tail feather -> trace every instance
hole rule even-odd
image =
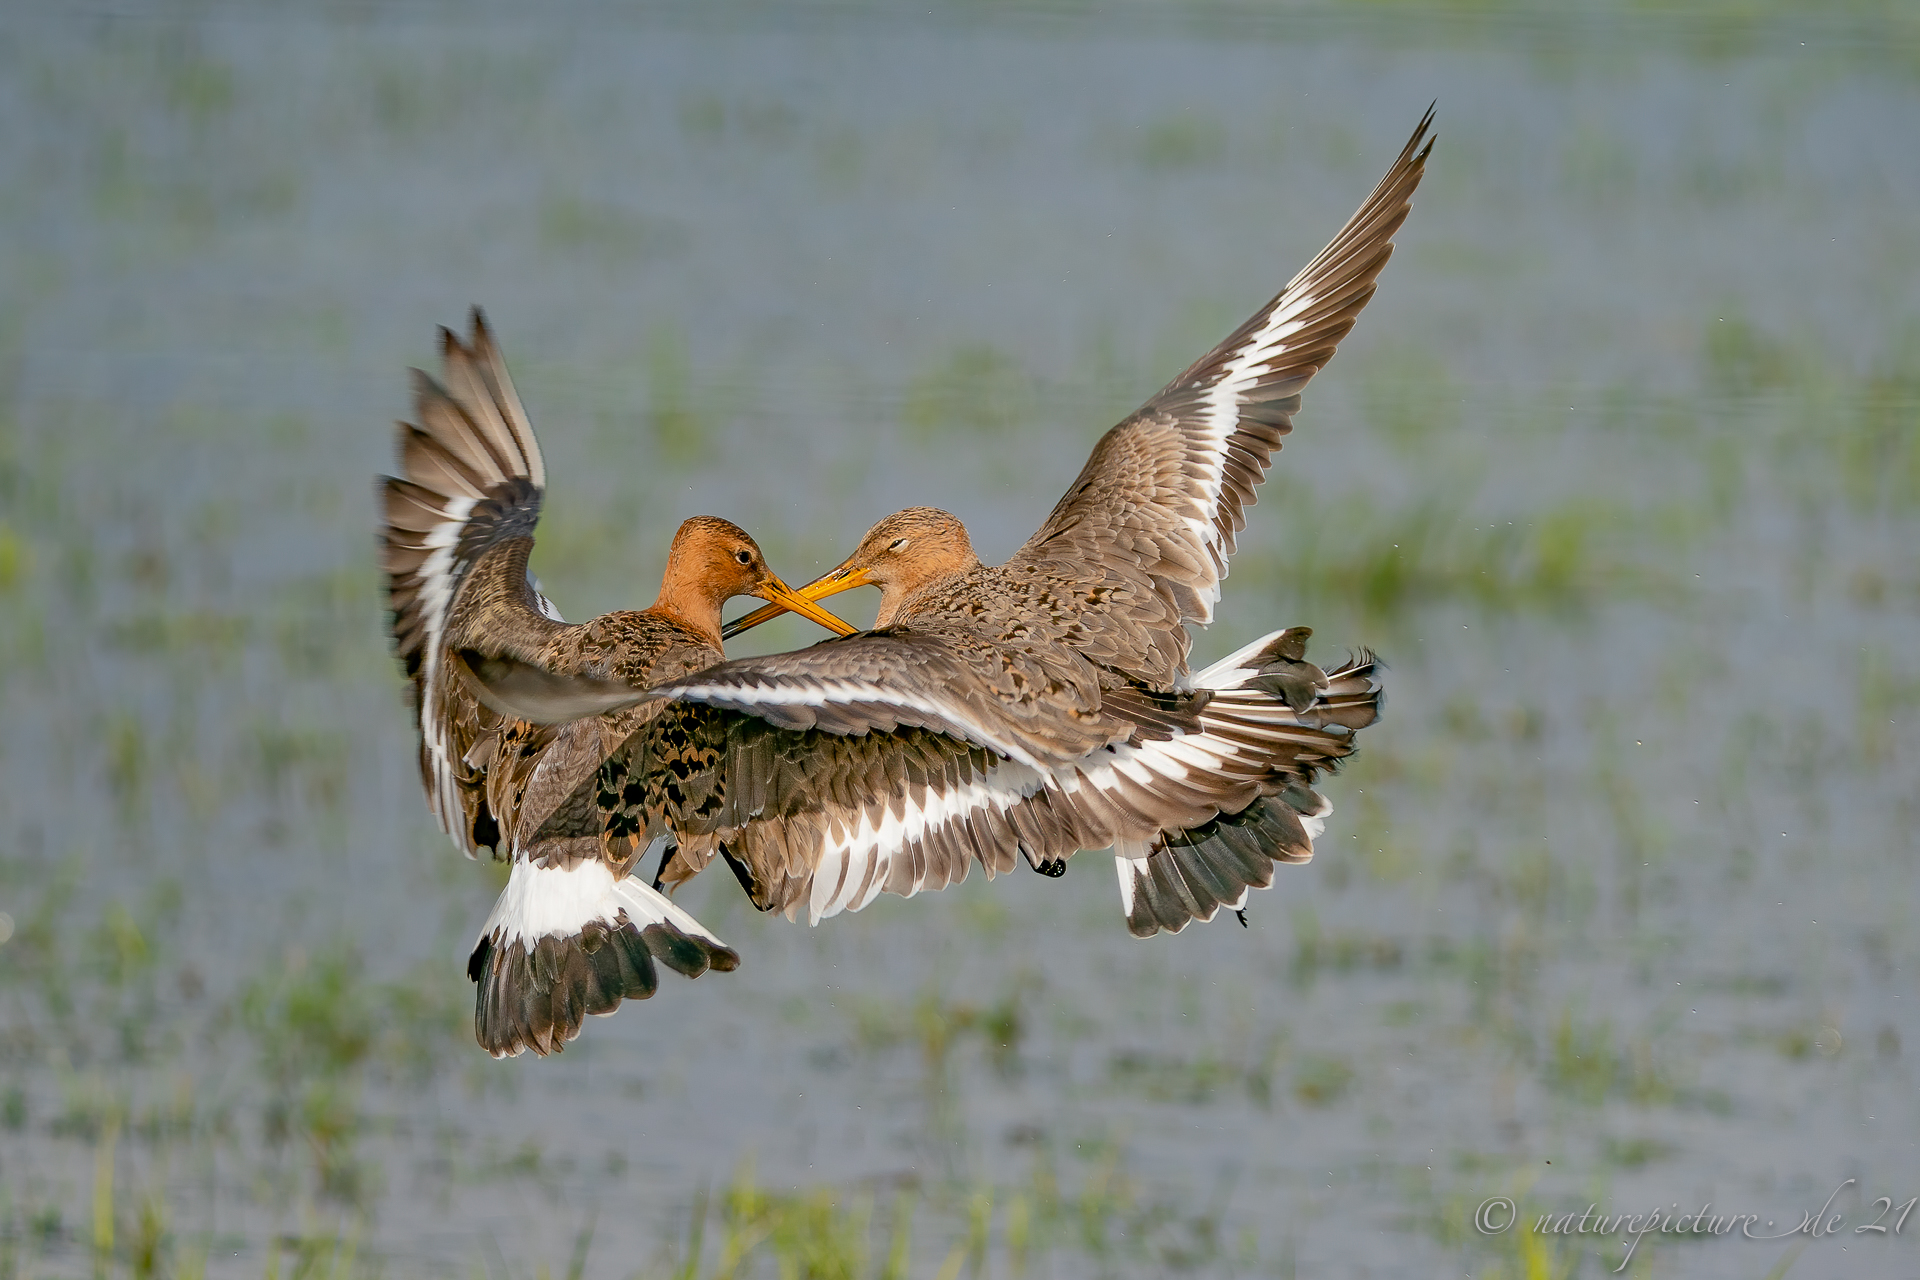
[[[1304,661],[1307,628],[1296,628],[1264,637],[1195,676],[1195,686],[1215,691],[1200,716],[1202,734],[1181,744],[1195,757],[1218,756],[1218,766],[1243,771],[1257,760],[1259,776],[1251,800],[1195,826],[1162,831],[1148,841],[1121,841],[1115,845],[1116,867],[1129,930],[1140,938],[1183,929],[1190,921],[1211,921],[1221,908],[1241,910],[1249,890],[1270,887],[1275,863],[1306,863],[1333,807],[1311,784],[1355,751],[1354,734],[1377,721],[1384,698],[1377,657],[1365,650],[1330,672]]]
[[[1317,829],[1321,818],[1301,813],[1295,806],[1296,797],[1284,794],[1260,798],[1239,813],[1219,817],[1190,830],[1165,834],[1152,844],[1116,850],[1116,863],[1129,930],[1137,937],[1150,937],[1161,931],[1177,933],[1192,921],[1210,922],[1222,907],[1234,912],[1244,908],[1249,890],[1269,888],[1274,878],[1274,864],[1307,862],[1313,854],[1309,824]],[[1307,790],[1302,797],[1318,799],[1323,813],[1331,809],[1319,795]]]
[[[611,1015],[623,1000],[649,998],[658,987],[656,961],[692,978],[710,969],[729,971],[739,966],[738,955],[662,894],[635,878],[616,879],[606,864],[594,860],[567,867],[540,867],[524,859],[516,861],[509,879],[468,960],[468,975],[477,984],[475,1026],[477,1042],[498,1058],[531,1049],[540,1056],[556,1052],[580,1033],[585,1017]]]

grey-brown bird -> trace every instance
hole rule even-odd
[[[567,625],[535,586],[527,569],[546,478],[539,447],[487,323],[476,309],[468,342],[442,329],[444,364],[440,381],[415,371],[415,425],[399,424],[400,476],[384,479],[382,540],[393,640],[410,678],[420,737],[419,765],[430,805],[443,827],[470,857],[485,849],[513,866],[468,963],[477,991],[476,1030],[481,1043],[498,1056],[529,1048],[548,1053],[579,1032],[582,1018],[654,992],[657,960],[689,976],[738,964],[737,954],[633,872],[643,851],[636,840],[541,838],[535,833],[564,799],[663,705],[658,701],[602,715],[592,708],[722,662],[721,608],[731,596],[745,594],[776,601],[841,634],[853,628],[794,593],[773,573],[753,539],[727,520],[701,516],[683,522],[672,541],[658,597],[652,605]]]
[[[869,583],[883,590],[875,631],[771,658],[744,659],[656,686],[655,693],[763,722],[745,734],[764,744],[767,724],[796,732],[761,760],[712,748],[736,794],[709,819],[757,902],[818,918],[862,906],[880,891],[908,894],[962,877],[972,859],[992,872],[1012,868],[1017,853],[1050,873],[1077,849],[1114,848],[1127,923],[1142,937],[1243,906],[1248,889],[1271,883],[1274,861],[1306,861],[1331,805],[1311,787],[1316,775],[1353,751],[1353,734],[1377,718],[1381,684],[1370,653],[1326,673],[1305,661],[1306,627],[1270,634],[1198,674],[1188,670],[1189,623],[1210,623],[1237,534],[1310,379],[1325,365],[1373,293],[1430,152],[1431,110],[1379,185],[1330,244],[1257,314],[1102,438],[1082,472],[1035,535],[1005,565],[982,565],[960,519],[932,508],[910,508],[876,523],[850,558],[800,592],[815,599]],[[944,774],[927,761],[929,736],[970,746]],[[644,773],[658,756],[642,737],[622,751]],[[729,637],[783,610],[777,602],[726,627]],[[897,743],[898,762],[868,739]]]

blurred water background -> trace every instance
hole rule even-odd
[[[1644,1239],[1627,1275],[1911,1277],[1920,1235],[1853,1232],[1920,1191],[1917,857],[1920,839],[1920,24],[1909,6],[1725,0],[1661,10],[1624,2],[928,6],[15,6],[0,21],[0,1195],[0,1276],[1312,1276],[1601,1276],[1622,1264],[1621,1240],[1476,1232],[1474,1207],[1506,1195],[1520,1212],[1714,1207],[1796,1225],[1841,1184],[1845,1229],[1823,1240]],[[1143,943],[1127,936],[1104,857],[804,926],[757,916],[722,872],[684,897],[746,960],[598,1022],[560,1058],[493,1063],[472,1046],[462,957],[502,877],[456,856],[423,807],[374,565],[372,486],[436,326],[487,306],[542,438],[552,480],[535,568],[568,617],[649,601],[677,521],[707,511],[742,521],[794,582],[834,562],[874,517],[911,502],[950,507],[998,559],[1038,524],[1099,433],[1256,308],[1333,234],[1437,97],[1441,143],[1379,294],[1309,398],[1248,528],[1203,659],[1282,624],[1312,624],[1316,657],[1367,643],[1392,662],[1389,712],[1339,779],[1321,852],[1230,921]],[[816,638],[790,619],[750,638],[769,649]]]

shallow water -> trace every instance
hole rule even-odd
[[[1539,1213],[1699,1205],[1795,1226],[1847,1178],[1841,1233],[1805,1242],[1791,1274],[1911,1276],[1920,1211],[1897,1236],[1854,1231],[1920,1192],[1915,831],[1920,818],[1920,175],[1920,40],[1899,10],[1712,6],[1689,15],[1381,6],[1275,15],[1229,6],[735,9],[728,20],[582,8],[563,20],[420,8],[308,18],[238,5],[5,20],[0,80],[0,788],[0,1275],[710,1275],[1419,1275],[1600,1276],[1622,1263],[1621,1239],[1476,1232],[1472,1214],[1492,1195]],[[1312,624],[1316,657],[1370,644],[1391,661],[1389,712],[1339,779],[1321,853],[1230,922],[1140,944],[1126,935],[1104,859],[872,908],[814,930],[754,914],[723,875],[684,897],[746,960],[597,1023],[560,1059],[492,1063],[471,1046],[461,955],[502,878],[453,854],[422,805],[372,561],[372,486],[435,326],[489,308],[554,477],[534,567],[570,618],[650,599],[664,543],[682,516],[712,510],[747,524],[794,581],[833,563],[875,516],[912,501],[953,508],[994,558],[1023,541],[1106,427],[1257,307],[1339,227],[1437,96],[1441,143],[1378,295],[1309,398],[1244,537],[1202,659],[1282,624]],[[1637,1276],[1761,1277],[1802,1242],[1645,1237],[1626,1266]],[[752,637],[780,648],[814,638],[790,621]]]

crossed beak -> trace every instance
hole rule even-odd
[[[788,611],[796,613],[839,635],[853,635],[858,629],[813,602],[821,596],[832,594],[832,590],[808,592],[820,584],[815,583],[800,591],[795,591],[777,577],[770,575],[771,581],[756,592],[772,602],[721,631],[723,640],[762,621]]]
[[[724,626],[721,632],[723,639],[729,639],[788,611],[795,612],[841,635],[852,634],[857,630],[811,602],[869,583],[871,579],[867,568],[852,569],[847,561],[795,591],[780,584],[779,590],[785,592],[784,597],[773,590],[768,593],[772,602]]]

